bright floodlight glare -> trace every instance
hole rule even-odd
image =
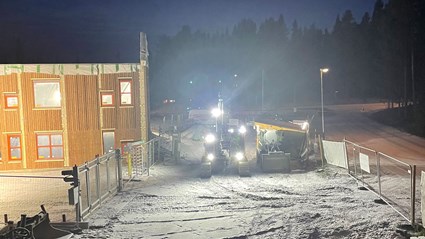
[[[205,138],[205,142],[207,143],[211,143],[215,141],[215,136],[212,134],[208,134]]]
[[[220,109],[216,108],[214,108],[211,112],[212,116],[216,118],[218,118],[221,114],[222,113]]]
[[[55,91],[54,94],[54,99],[56,102],[60,102],[61,100],[61,95],[59,91]]]
[[[211,161],[214,159],[214,155],[211,153],[210,152],[207,156],[207,159]]]
[[[303,129],[301,130],[306,130],[308,128],[309,124],[308,122],[304,122],[301,127]]]
[[[235,158],[238,160],[242,160],[244,157],[243,153],[242,152],[238,152],[235,154]]]
[[[240,130],[238,130],[240,134],[245,134],[246,132],[246,127],[242,125],[239,129]]]
[[[323,73],[326,73],[330,70],[327,68],[324,68],[320,69]]]
[[[229,134],[230,133],[234,133],[234,129],[233,128],[229,128],[231,129],[228,129]]]

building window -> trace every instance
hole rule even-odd
[[[8,109],[18,108],[18,96],[14,95],[5,95],[5,108]]]
[[[115,138],[114,131],[104,131],[102,136],[103,140],[103,153],[106,154],[110,152],[114,151],[115,147]]]
[[[119,80],[120,88],[120,104],[123,105],[132,105],[132,81],[129,79],[121,79]]]
[[[38,108],[48,108],[61,107],[61,102],[60,85],[58,81],[56,82],[48,82],[34,81],[34,87],[35,107]]]
[[[21,152],[21,139],[20,135],[8,135],[9,153],[9,160],[20,160],[22,159]]]
[[[113,93],[107,92],[109,93],[102,92],[101,95],[101,106],[105,107],[106,106],[114,106],[114,97]]]
[[[37,158],[40,159],[63,159],[63,144],[62,135],[60,134],[37,134],[37,150],[38,154]]]

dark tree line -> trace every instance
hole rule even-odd
[[[153,107],[160,105],[163,99],[172,99],[184,106],[202,106],[216,102],[218,92],[234,107],[251,108],[259,107],[263,101],[265,107],[272,108],[287,105],[295,105],[317,103],[320,99],[320,68],[327,67],[331,70],[324,76],[324,91],[325,101],[340,103],[348,101],[378,99],[402,104],[423,102],[425,89],[425,3],[421,0],[389,0],[386,4],[381,0],[377,0],[372,14],[365,13],[361,20],[355,20],[350,9],[337,17],[332,31],[319,29],[314,25],[307,27],[300,27],[296,21],[288,25],[282,16],[276,19],[270,18],[259,24],[249,19],[243,19],[231,29],[220,33],[207,33],[200,31],[192,31],[189,26],[185,26],[174,36],[164,36],[155,47],[151,48],[150,70],[151,88],[151,101]]]

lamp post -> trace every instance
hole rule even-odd
[[[324,120],[324,108],[323,91],[323,74],[328,72],[330,70],[327,68],[320,68],[320,72],[321,86],[321,103],[322,119],[322,132],[323,140],[325,137]]]

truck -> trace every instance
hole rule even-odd
[[[215,125],[209,128],[211,129],[204,137],[204,153],[201,160],[201,177],[206,178],[211,177],[212,174],[232,169],[237,169],[240,176],[250,176],[250,168],[248,160],[245,154],[245,140],[246,126],[237,119],[228,118],[224,116],[223,106],[222,101],[219,101],[218,107],[211,112],[213,118],[215,118]]]
[[[259,165],[263,172],[290,172],[292,167],[302,167],[307,158],[310,151],[309,128],[309,124],[307,120],[305,121],[298,120],[293,122],[271,119],[262,118],[260,119],[256,119],[254,123],[257,131],[256,144],[256,154],[257,164]]]

